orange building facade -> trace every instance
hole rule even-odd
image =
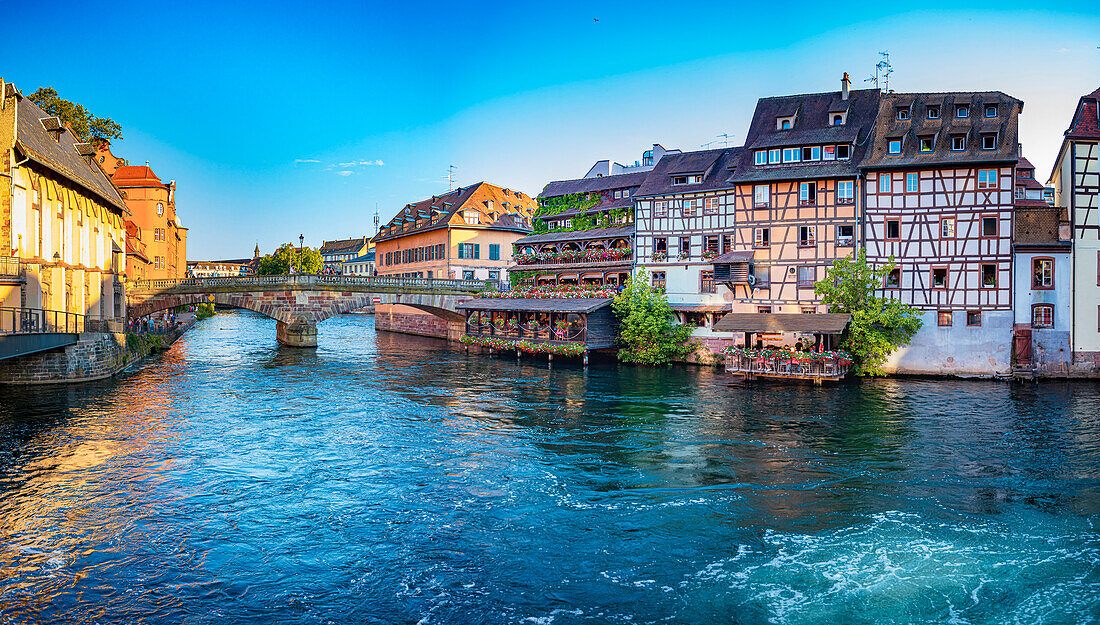
[[[122,193],[131,212],[127,227],[127,247],[139,260],[127,274],[130,279],[186,278],[187,262],[186,257],[187,229],[182,226],[176,213],[175,194],[175,181],[163,182],[148,165],[140,166],[131,166],[123,159],[114,156],[107,147],[99,151],[96,157],[102,167]]]

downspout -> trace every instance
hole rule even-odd
[[[1070,187],[1069,192],[1070,200],[1069,205],[1071,236],[1071,272],[1070,276],[1071,288],[1070,310],[1071,324],[1071,341],[1070,368],[1072,368],[1076,351],[1077,341],[1076,297],[1077,275],[1076,267],[1077,263],[1076,234],[1076,182],[1075,161],[1076,143],[1070,140],[1068,153],[1070,166]]]

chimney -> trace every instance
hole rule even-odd
[[[842,100],[848,100],[849,96],[849,91],[851,82],[849,76],[847,72],[845,72],[842,79],[841,84],[841,92]]]

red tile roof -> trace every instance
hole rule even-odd
[[[118,167],[112,177],[115,184],[121,187],[130,186],[142,186],[155,185],[160,186],[164,184],[149,166],[127,166]]]
[[[1098,108],[1100,104],[1100,89],[1097,90],[1081,98],[1071,123],[1065,134],[1067,138],[1088,139],[1100,139],[1100,112]]]

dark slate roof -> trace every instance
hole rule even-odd
[[[518,239],[514,244],[519,245],[565,241],[600,239],[620,237],[634,237],[635,226],[631,224],[609,228],[599,228],[584,230],[549,233],[533,234]]]
[[[644,182],[635,193],[635,197],[654,196],[678,193],[690,193],[732,188],[733,184],[729,182],[731,168],[735,166],[742,152],[742,148],[724,148],[669,155],[665,155],[649,173]],[[703,182],[699,184],[681,185],[672,185],[673,175],[682,175],[686,173],[700,173],[704,175]]]
[[[605,191],[615,189],[637,187],[644,181],[648,172],[633,172],[629,173],[598,177],[569,180],[555,181],[548,183],[538,197],[541,198],[554,197],[578,193]]]
[[[324,241],[319,251],[323,255],[330,255],[350,253],[358,253],[362,248],[368,244],[368,237],[364,237],[342,240]]]
[[[805,314],[781,313],[728,313],[715,323],[713,329],[717,331],[756,332],[783,332],[841,334],[849,322],[851,315],[846,313]]]
[[[859,165],[865,154],[879,108],[880,91],[876,89],[850,90],[848,100],[843,100],[840,92],[795,95],[761,98],[758,102],[738,164],[730,178],[730,182],[748,182],[793,179],[847,177],[856,175]],[[846,161],[821,161],[757,166],[753,163],[755,150],[814,145],[851,144],[850,158]],[[795,125],[789,130],[776,130],[776,119],[796,114]],[[835,126],[830,124],[831,113],[847,111],[845,125]]]
[[[862,164],[862,168],[896,168],[997,162],[1002,163],[1015,163],[1018,159],[1018,116],[1024,102],[1000,92],[981,92],[885,94],[880,104],[872,146]],[[967,138],[965,151],[951,151],[951,136],[965,134]],[[933,153],[919,153],[920,136],[934,136]],[[982,135],[995,132],[997,148],[993,150],[982,150]],[[900,155],[888,155],[888,141],[901,138],[903,142]],[[955,107],[960,104],[970,105],[970,116],[964,119],[955,119]],[[896,120],[896,110],[900,107],[910,108],[910,121]],[[927,119],[928,105],[940,105],[940,119]],[[998,104],[997,118],[986,118],[984,109],[987,104]]]
[[[79,185],[108,204],[129,215],[126,206],[117,189],[98,166],[91,163],[79,154],[75,145],[82,142],[67,128],[60,133],[60,141],[54,141],[53,133],[47,132],[40,119],[52,117],[27,98],[17,95],[17,148],[34,161]]]
[[[414,222],[418,215],[425,219],[432,218],[419,228],[385,235],[379,233],[375,238],[375,242],[384,241],[417,233],[448,227],[455,214],[460,210],[472,208],[474,205],[468,204],[481,187],[486,187],[485,191],[500,205],[502,213],[517,212],[511,208],[521,202],[531,202],[530,198],[520,192],[511,190],[484,182],[480,182],[466,187],[461,187],[440,196],[436,196],[407,205],[392,218],[384,227],[399,226],[407,220]],[[499,214],[492,224],[469,225],[464,227],[502,229],[528,233],[531,229],[527,223],[517,223],[514,219]],[[504,208],[503,202],[509,202],[509,208]]]
[[[1069,240],[1063,241],[1059,240],[1059,223],[1068,223],[1068,214],[1065,208],[1045,206],[1021,207],[1018,202],[1014,212],[1014,231],[1013,242],[1015,246],[1060,246],[1069,248],[1071,244]]]
[[[610,305],[614,301],[610,298],[558,298],[536,299],[483,298],[466,301],[455,306],[459,309],[501,311],[525,311],[589,313]]]
[[[754,250],[746,250],[742,251],[733,251],[727,252],[713,259],[711,264],[729,264],[744,263],[753,260],[755,252]]]

